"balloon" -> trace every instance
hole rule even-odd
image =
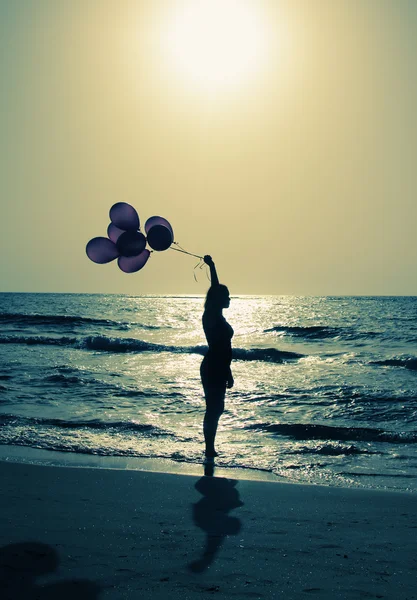
[[[117,227],[112,223],[110,223],[107,230],[107,234],[110,239],[115,243],[117,243],[117,241],[121,234],[125,231]]]
[[[126,273],[134,273],[143,268],[149,259],[151,252],[146,248],[147,240],[152,250],[161,251],[168,249],[174,241],[174,235],[172,227],[165,218],[158,216],[150,217],[145,224],[145,230],[147,237],[139,231],[140,225],[139,216],[135,208],[124,202],[118,202],[111,207],[110,212],[111,222],[107,229],[108,238],[98,237],[91,239],[86,246],[87,256],[94,262],[101,264],[107,263],[117,258],[119,268]]]
[[[149,246],[153,249],[157,251],[162,251],[167,249],[172,245],[173,239],[172,231],[163,225],[153,225],[147,233],[147,239]]]
[[[126,273],[133,273],[139,271],[145,265],[148,260],[150,255],[150,250],[146,249],[138,255],[129,257],[121,256],[118,260],[118,265],[121,270]]]
[[[146,240],[145,236],[141,233],[137,231],[126,231],[121,234],[117,241],[116,245],[120,255],[127,257],[136,256],[140,254],[144,250],[146,246]]]
[[[110,210],[110,218],[113,224],[120,229],[125,230],[131,230],[135,231],[139,229],[140,225],[139,217],[137,212],[132,206],[124,202],[120,202],[113,205]]]
[[[119,252],[115,244],[110,239],[102,237],[97,237],[90,240],[87,245],[86,250],[87,256],[94,262],[100,264],[104,264],[110,262],[119,256]]]
[[[155,216],[148,218],[145,224],[145,231],[147,235],[149,231],[149,230],[156,225],[162,225],[169,229],[170,230],[172,235],[172,240],[174,237],[173,231],[172,227],[168,221],[162,217],[156,216]]]

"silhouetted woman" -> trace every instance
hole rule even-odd
[[[234,383],[230,367],[232,356],[231,340],[234,332],[223,316],[222,310],[229,307],[230,301],[228,288],[219,282],[214,262],[210,256],[206,255],[203,260],[210,267],[211,279],[211,285],[206,296],[204,313],[202,318],[203,326],[209,349],[201,364],[200,370],[206,404],[206,410],[203,425],[205,444],[205,453],[206,459],[211,460],[218,455],[215,449],[215,440],[219,419],[224,410],[224,403],[226,388],[232,388]]]

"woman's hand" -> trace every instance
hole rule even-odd
[[[215,265],[213,260],[211,256],[206,254],[203,258],[204,262],[208,265],[210,269],[211,285],[215,286],[219,285],[219,281]]]
[[[226,385],[227,388],[229,389],[233,387],[234,385],[234,379],[231,373],[227,380]]]

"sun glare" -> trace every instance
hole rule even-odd
[[[262,14],[255,0],[187,0],[178,3],[167,22],[163,36],[164,53],[169,60],[171,67],[188,83],[197,86],[204,91],[215,91],[232,88],[241,83],[257,72],[265,58],[267,47],[267,28],[262,19]]]

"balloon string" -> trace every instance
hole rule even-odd
[[[187,254],[188,255],[193,256],[197,258],[199,258],[199,262],[197,264],[194,268],[194,270],[193,275],[196,282],[198,282],[195,271],[198,268],[202,269],[203,268],[205,264],[204,262],[204,258],[198,255],[196,255],[185,250],[176,242],[172,243],[179,247],[175,248],[171,246],[170,249]],[[206,274],[207,276],[207,271]]]
[[[193,273],[195,281],[198,282],[195,271],[196,271],[197,268],[200,268],[200,270],[205,266],[205,262],[204,264],[203,259],[200,259],[196,266],[194,267],[194,271]]]
[[[188,255],[190,255],[200,259],[203,260],[203,257],[194,254],[186,251],[182,249],[177,248],[173,248],[172,245],[170,248],[173,250],[184,253]]]

